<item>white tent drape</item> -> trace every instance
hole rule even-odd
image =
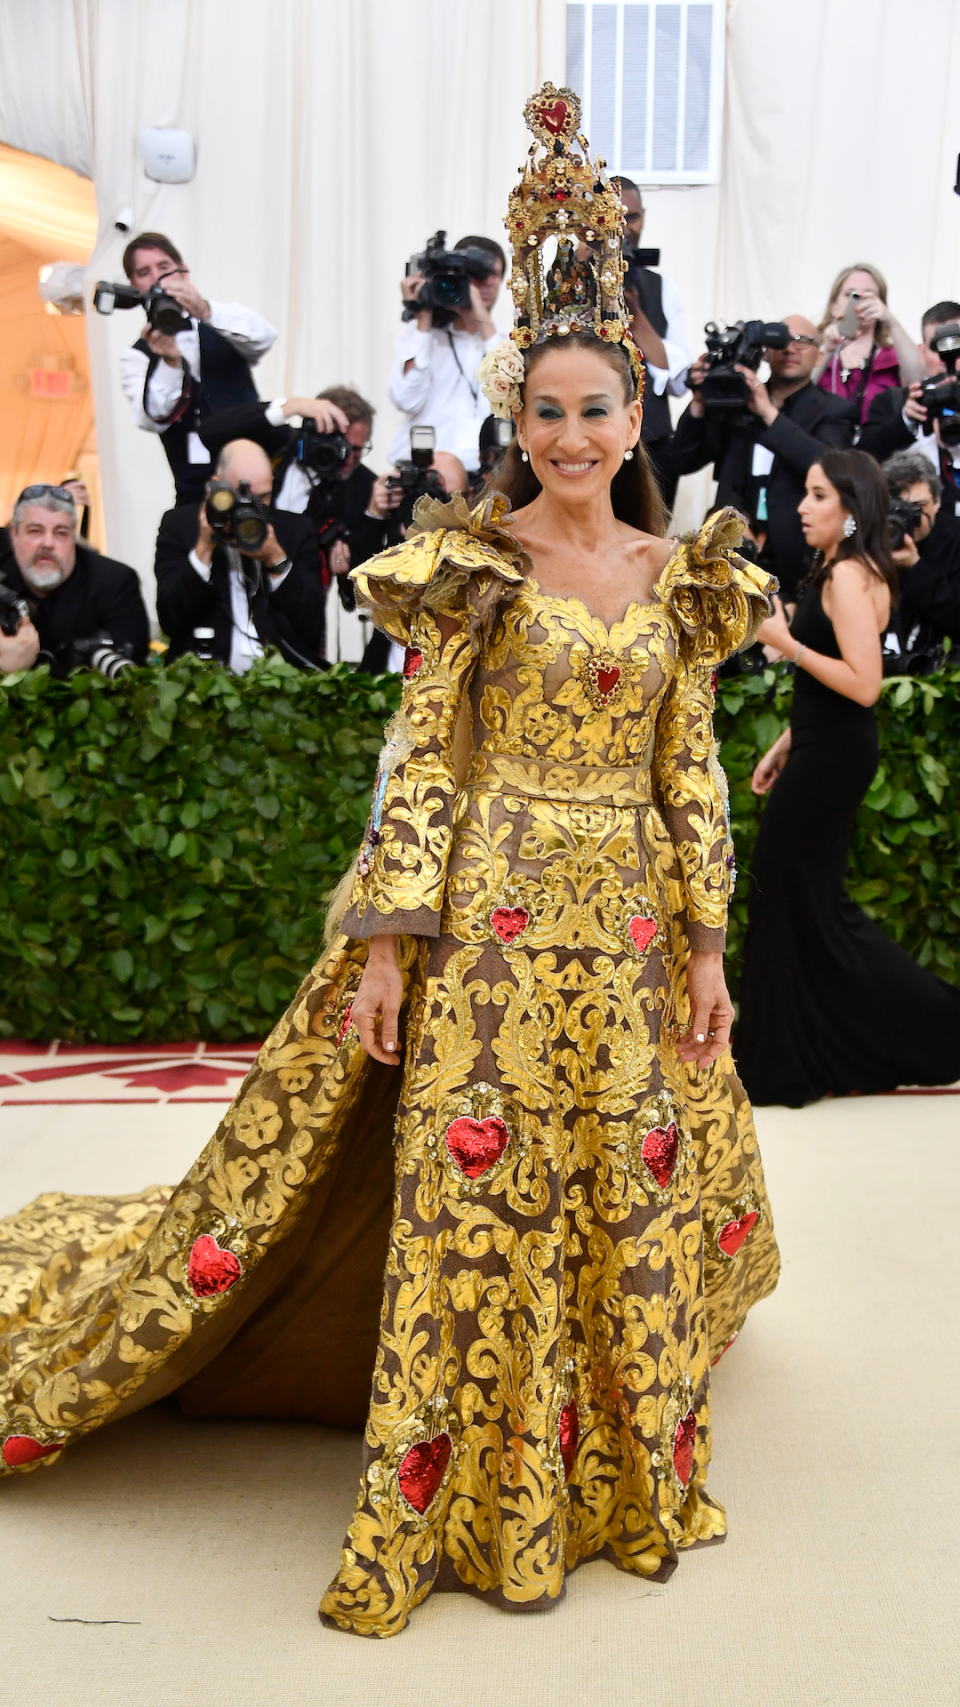
[[[374,461],[381,468],[394,419],[384,393],[398,321],[397,284],[405,257],[438,225],[501,236],[506,197],[525,149],[522,104],[544,75],[564,81],[564,0],[94,0],[0,0],[0,139],[91,175],[96,188],[101,230],[89,277],[116,275],[123,243],[110,224],[119,205],[132,204],[139,226],[165,229],[182,246],[205,293],[257,306],[280,328],[280,338],[257,375],[263,396],[353,381],[381,408]],[[955,117],[960,75],[960,16],[952,0],[827,0],[729,0],[722,183],[649,192],[646,241],[662,247],[664,267],[679,280],[695,350],[706,318],[821,313],[830,279],[847,261],[872,260],[888,275],[893,310],[915,335],[924,306],[960,292],[960,201],[951,191],[960,133]],[[159,447],[130,426],[117,375],[117,352],[137,333],[138,318],[91,319],[89,333],[110,549],[147,570],[157,518],[172,489]],[[197,142],[198,169],[191,185],[164,187],[147,182],[138,161],[138,133],[146,125],[182,125]]]

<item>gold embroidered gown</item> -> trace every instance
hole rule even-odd
[[[402,709],[390,723],[343,935],[307,979],[208,1147],[181,1185],[121,1200],[46,1196],[0,1226],[0,1448],[7,1471],[34,1468],[93,1427],[175,1389],[189,1412],[358,1422],[370,1398],[360,1496],[337,1575],[320,1606],[326,1621],[367,1635],[392,1635],[433,1587],[466,1589],[521,1611],[555,1603],[569,1568],[594,1555],[654,1580],[671,1574],[680,1548],[723,1538],[724,1514],[704,1490],[710,1451],[708,1369],[777,1278],[777,1255],[750,1110],[728,1056],[702,1074],[681,1065],[674,1046],[688,1018],[683,971],[689,946],[720,947],[733,871],[723,784],[712,733],[712,671],[762,620],[768,579],[736,556],[737,518],[725,511],[673,554],[648,604],[633,604],[609,631],[581,602],[544,596],[493,502],[472,512],[459,499],[427,513],[428,529],[355,572],[362,602],[407,650]],[[406,988],[403,1073],[368,1062],[349,1021],[368,936],[399,933]]]

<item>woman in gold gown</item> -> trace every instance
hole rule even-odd
[[[342,932],[304,984],[208,1147],[181,1185],[120,1200],[47,1195],[0,1227],[0,1451],[8,1473],[40,1467],[88,1431],[175,1390],[188,1413],[300,1418],[342,1425],[367,1419],[360,1495],[337,1575],[320,1605],[327,1623],[367,1635],[392,1635],[433,1588],[462,1588],[519,1611],[555,1604],[569,1568],[597,1555],[650,1580],[669,1576],[682,1548],[723,1538],[724,1514],[704,1488],[710,1452],[709,1368],[777,1278],[777,1255],[750,1110],[732,1068],[721,954],[732,858],[712,725],[712,672],[767,613],[767,579],[736,556],[737,520],[727,511],[672,551],[657,534],[658,503],[639,444],[640,412],[627,343],[560,320],[528,346],[518,429],[503,483],[519,499],[428,506],[406,542],[355,572],[362,603],[406,650],[402,708],[389,727]]]

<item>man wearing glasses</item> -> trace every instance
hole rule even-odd
[[[826,447],[845,448],[852,444],[855,423],[846,400],[828,395],[810,382],[819,356],[819,337],[813,324],[801,315],[787,315],[784,322],[792,336],[785,349],[766,351],[771,376],[765,384],[751,368],[739,366],[746,388],[746,407],[755,419],[748,425],[730,425],[723,416],[706,411],[701,389],[708,362],[706,354],[693,363],[687,380],[694,397],[678,424],[672,450],[679,475],[693,472],[712,461],[717,482],[716,506],[731,505],[747,514],[762,564],[778,577],[784,602],[793,604],[797,586],[804,575],[806,546],[796,508],[804,496],[806,472]]]
[[[175,245],[162,233],[146,232],[131,240],[124,252],[122,265],[131,284],[142,294],[158,283],[177,303],[189,325],[169,336],[147,325],[140,339],[121,355],[121,378],[136,426],[159,435],[174,477],[178,504],[199,500],[212,473],[211,457],[202,434],[207,417],[218,411],[259,400],[250,369],[271,349],[278,333],[259,313],[238,303],[222,303],[206,299],[197,288]]]
[[[52,674],[66,676],[77,664],[76,643],[97,638],[111,641],[113,649],[139,665],[145,661],[149,639],[149,623],[136,572],[126,565],[101,555],[77,540],[75,499],[67,487],[40,483],[26,487],[17,499],[5,542],[0,534],[0,579],[6,591],[24,604],[28,612],[12,636],[0,632],[0,675],[32,668],[37,662],[50,664]]]

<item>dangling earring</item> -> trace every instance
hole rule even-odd
[[[528,454],[525,450],[521,452],[521,460],[525,464],[529,462],[529,458]]]
[[[632,448],[627,448],[624,453],[624,460],[629,461],[633,460],[634,452]]]
[[[842,531],[845,538],[850,539],[857,530],[857,524],[852,515],[848,514],[845,518]]]

